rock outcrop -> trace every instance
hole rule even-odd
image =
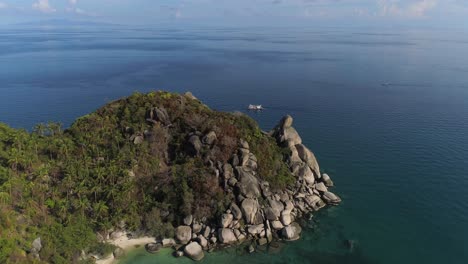
[[[175,231],[175,235],[177,239],[181,244],[185,244],[191,240],[192,236],[192,230],[190,226],[178,226]]]
[[[184,251],[185,255],[196,261],[198,261],[204,258],[204,253],[201,246],[196,242],[191,242],[191,243],[185,246]]]
[[[295,178],[295,183],[286,189],[271,189],[269,183],[261,179],[258,174],[258,160],[255,154],[251,150],[248,142],[240,138],[238,148],[228,163],[217,164],[222,185],[226,192],[237,195],[228,208],[219,218],[217,229],[213,229],[206,225],[201,233],[195,232],[193,236],[203,249],[208,250],[217,244],[228,245],[242,242],[247,239],[257,240],[258,246],[271,242],[275,236],[288,241],[299,239],[302,228],[296,221],[300,217],[318,210],[327,204],[336,205],[341,201],[339,197],[327,190],[334,185],[329,175],[321,173],[316,157],[302,142],[301,138],[293,126],[293,120],[291,116],[285,116],[271,133],[280,147],[289,149],[289,155],[284,158],[291,173]],[[192,145],[196,147],[197,152],[201,151],[202,144],[210,145],[217,140],[215,132],[208,132],[200,143],[198,136],[194,135],[189,140]],[[186,226],[182,231],[179,226],[177,234],[181,231],[190,232]],[[192,241],[191,247],[195,247]]]

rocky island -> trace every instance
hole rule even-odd
[[[136,93],[128,97],[112,102],[89,115],[80,118],[69,128],[63,131],[58,124],[41,124],[31,133],[0,124],[0,263],[32,261],[39,263],[52,263],[93,262],[109,255],[120,257],[125,253],[116,241],[123,238],[129,240],[144,237],[146,251],[156,252],[163,247],[173,247],[176,256],[184,255],[195,260],[202,259],[206,251],[249,241],[249,250],[255,250],[253,245],[263,245],[279,239],[295,240],[300,237],[301,227],[296,221],[328,205],[335,205],[341,202],[340,198],[328,189],[334,185],[328,174],[322,174],[315,155],[303,144],[290,116],[283,117],[275,128],[268,132],[262,131],[254,120],[241,113],[224,113],[211,110],[190,93],[182,95],[159,91],[146,94]]]

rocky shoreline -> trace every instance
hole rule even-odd
[[[205,219],[195,219],[191,214],[185,217],[182,224],[175,229],[175,236],[158,240],[154,243],[146,244],[147,251],[154,253],[161,248],[173,247],[175,257],[186,256],[197,261],[203,259],[206,251],[210,252],[219,248],[241,244],[247,241],[251,242],[247,249],[250,252],[256,251],[254,245],[265,245],[275,240],[293,241],[300,238],[301,227],[296,221],[328,205],[338,205],[342,200],[328,189],[334,185],[329,175],[320,173],[319,165],[313,152],[303,145],[301,137],[293,126],[293,120],[292,116],[285,116],[274,129],[266,134],[275,138],[278,145],[287,151],[287,164],[291,172],[295,177],[295,184],[285,190],[275,191],[271,190],[269,182],[260,180],[257,176],[257,158],[250,150],[248,142],[241,139],[236,152],[231,158],[229,163],[212,165],[212,167],[222,180],[226,192],[234,194],[236,198],[225,212],[219,218],[217,223],[207,223]],[[210,133],[202,138],[194,134],[189,140],[196,151],[200,149],[202,144],[211,144],[216,138],[216,134]]]

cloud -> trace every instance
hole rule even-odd
[[[95,13],[92,13],[77,7],[68,7],[64,10],[66,10],[66,12],[78,15],[91,17],[95,17],[99,16]]]
[[[380,15],[385,16],[393,16],[414,17],[412,18],[418,17],[422,17],[426,16],[427,12],[436,7],[438,3],[438,0],[412,0],[408,1],[392,0],[379,0],[378,5],[380,8]]]
[[[33,3],[32,7],[35,9],[40,11],[44,13],[51,13],[56,12],[56,8],[55,10],[49,3],[49,0],[39,0],[35,3]]]
[[[79,0],[69,0],[69,3],[72,5],[76,5],[78,1]]]
[[[8,6],[6,3],[0,2],[0,9],[6,9]]]
[[[426,12],[434,8],[437,4],[437,0],[423,0],[412,4],[409,6],[408,11],[410,15],[418,17],[422,17],[425,16]]]

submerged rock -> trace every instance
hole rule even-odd
[[[145,249],[150,253],[155,253],[159,251],[163,246],[162,244],[158,243],[150,243],[145,245]]]
[[[323,196],[324,200],[329,204],[336,205],[340,203],[341,201],[341,200],[338,196],[331,192],[325,192]]]
[[[165,238],[167,239],[163,239],[162,242],[162,246],[165,247],[170,247],[175,245],[176,243],[174,239],[170,238]]]
[[[291,241],[299,239],[302,229],[297,223],[292,223],[291,225],[284,227],[281,233],[283,238],[286,240]]]

